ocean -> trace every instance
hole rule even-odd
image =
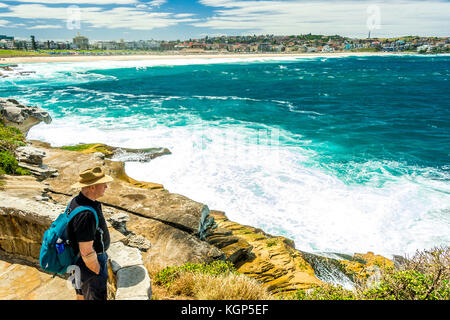
[[[188,59],[19,64],[19,69],[37,72],[26,76],[14,75],[0,79],[0,96],[15,98],[22,103],[39,106],[49,112],[54,121],[49,125],[42,123],[32,128],[27,138],[45,141],[57,146],[98,142],[114,146],[134,148],[166,147],[173,153],[147,162],[126,162],[125,170],[134,179],[161,183],[167,189],[208,205],[210,209],[224,211],[230,220],[260,228],[269,233],[293,239],[298,250],[316,253],[365,253],[369,251],[389,257],[393,255],[412,255],[415,251],[450,244],[450,56],[391,55],[393,56],[208,58]]]

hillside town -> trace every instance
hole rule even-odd
[[[344,37],[337,35],[330,36],[326,35],[315,35],[311,34],[283,36],[271,35],[227,36],[210,37],[206,36],[200,39],[176,40],[172,41],[156,40],[150,40],[128,41],[124,39],[117,41],[91,41],[86,37],[79,34],[70,41],[38,40],[32,35],[27,39],[15,39],[14,36],[0,35],[0,49],[9,50],[19,50],[55,54],[131,54],[135,51],[181,53],[297,53],[312,53],[323,52],[327,53],[353,51],[382,52],[446,53],[450,53],[450,41],[448,37],[429,37],[409,36],[394,38],[367,38],[363,39]]]

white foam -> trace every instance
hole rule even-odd
[[[302,138],[276,128],[262,127],[258,129],[245,128],[245,123],[222,125],[218,122],[204,122],[194,115],[190,115],[186,126],[178,127],[165,126],[155,120],[137,116],[118,119],[107,118],[69,117],[60,120],[56,119],[52,124],[35,126],[30,130],[29,138],[42,140],[57,145],[96,142],[132,148],[155,147],[168,147],[173,154],[154,159],[148,163],[130,162],[126,164],[127,174],[136,179],[161,183],[171,192],[182,194],[207,205],[211,208],[224,211],[231,220],[261,228],[272,234],[293,238],[298,249],[313,252],[337,252],[350,254],[371,251],[388,256],[395,254],[412,254],[418,249],[427,249],[433,246],[450,243],[448,214],[450,207],[448,182],[430,179],[425,175],[416,176],[406,174],[399,177],[383,171],[366,184],[347,184],[314,162],[314,152],[298,147],[279,146],[278,141],[295,141],[297,146],[303,144]],[[373,171],[374,167],[388,164],[368,162],[364,164],[355,164],[354,169]],[[377,179],[385,179],[384,183],[380,185]]]

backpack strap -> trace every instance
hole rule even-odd
[[[102,249],[103,255],[105,252],[104,247],[103,234],[103,230],[99,227],[99,223],[98,216],[96,210],[89,206],[79,206],[69,213],[67,223],[68,223],[79,213],[83,211],[89,211],[93,213],[96,221],[96,229],[100,234],[101,241],[102,245]],[[66,210],[66,211],[69,210],[70,202]],[[79,256],[80,252],[78,255]]]
[[[79,213],[83,211],[89,211],[93,213],[96,221],[96,229],[99,229],[99,223],[98,216],[96,210],[91,207],[87,206],[81,206],[77,207],[72,211],[69,213],[67,223],[68,223]],[[67,208],[66,210],[68,210]]]

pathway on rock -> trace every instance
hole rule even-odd
[[[13,262],[9,262],[0,258],[0,300],[75,300],[76,297],[75,292],[67,280],[57,276],[53,278],[52,275],[41,271],[34,267],[24,264]]]

